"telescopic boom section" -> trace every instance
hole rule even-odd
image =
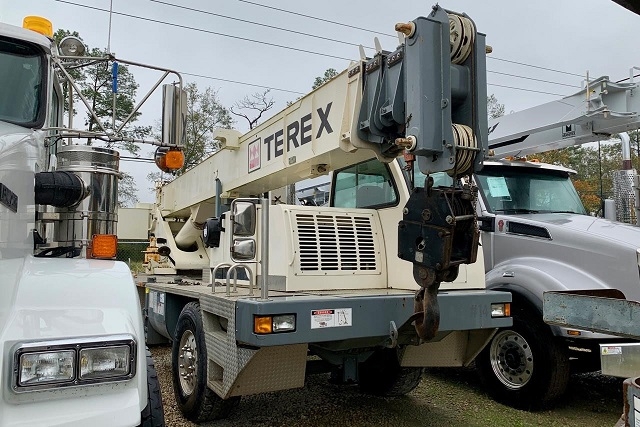
[[[423,339],[434,337],[440,323],[436,296],[441,280],[455,280],[460,264],[475,262],[479,237],[474,214],[474,203],[477,191],[465,178],[479,168],[486,149],[487,134],[485,48],[485,35],[476,32],[475,24],[466,16],[447,12],[436,5],[430,15],[395,27],[405,35],[404,42],[394,52],[380,51],[372,58],[352,65],[339,75],[245,135],[229,130],[218,131],[217,137],[223,146],[220,151],[161,189],[158,196],[159,207],[164,216],[184,218],[198,212],[195,223],[214,212],[216,199],[212,193],[213,183],[220,179],[222,186],[221,198],[249,197],[375,157],[388,163],[403,154],[411,174],[416,162],[424,174],[446,171],[454,178],[455,185],[450,188],[433,188],[431,178],[416,186],[404,211],[404,217],[399,224],[399,257],[414,263],[414,276],[421,288],[416,297],[416,329]]]

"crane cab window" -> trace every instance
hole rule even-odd
[[[332,206],[343,208],[375,208],[398,205],[398,193],[387,165],[376,160],[376,158],[368,161],[346,168],[336,172],[333,179]]]

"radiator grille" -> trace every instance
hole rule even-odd
[[[295,213],[296,233],[297,240],[296,245],[299,256],[301,272],[362,271],[370,272],[378,269],[378,260],[374,228],[370,216],[353,215],[343,214]]]

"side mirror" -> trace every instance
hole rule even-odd
[[[233,212],[233,234],[237,236],[252,236],[255,234],[256,222],[256,206],[250,202],[238,202],[234,203]]]
[[[256,253],[256,243],[254,239],[241,238],[239,239],[234,239],[231,250],[232,259],[236,261],[245,261],[254,260]]]
[[[163,143],[172,146],[182,146],[185,138],[186,127],[187,99],[187,92],[170,83],[163,86],[163,101],[162,136]]]

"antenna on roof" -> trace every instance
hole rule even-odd
[[[107,53],[109,54],[111,53],[110,46],[111,33],[112,21],[112,14],[113,0],[110,0],[109,17],[108,39],[107,48]]]

